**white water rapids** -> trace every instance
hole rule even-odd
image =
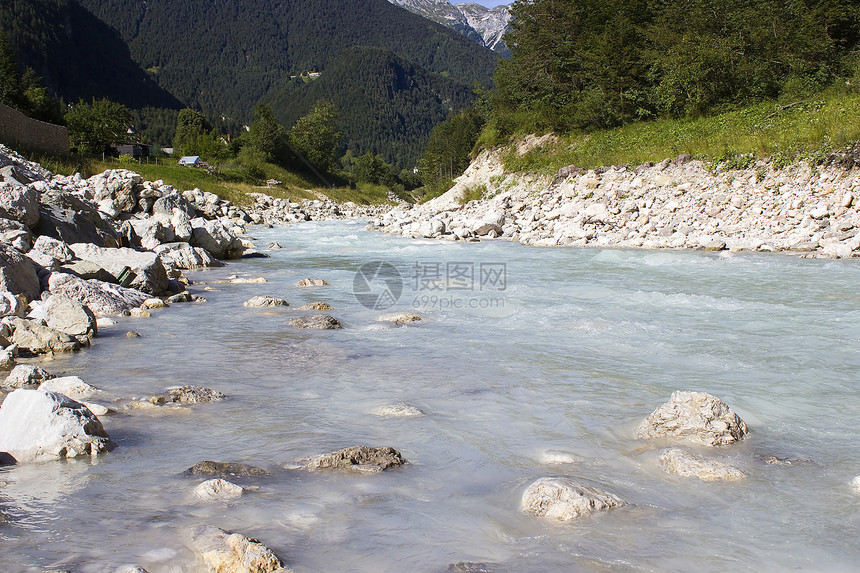
[[[860,497],[849,485],[860,472],[860,268],[856,260],[802,260],[782,255],[729,255],[695,252],[533,248],[505,242],[451,243],[412,240],[364,231],[359,221],[252,230],[258,246],[281,243],[268,259],[253,259],[190,275],[206,303],[175,304],[146,319],[119,319],[86,350],[39,363],[56,375],[78,375],[113,399],[150,396],[180,384],[202,385],[228,394],[225,402],[107,415],[101,421],[119,447],[97,458],[0,468],[0,508],[11,520],[0,526],[0,571],[59,570],[106,573],[125,563],[136,563],[152,573],[201,570],[183,541],[190,525],[209,524],[259,539],[296,572],[440,572],[460,561],[487,563],[493,571],[850,571],[860,563]],[[746,480],[725,483],[676,478],[664,472],[656,460],[662,445],[633,439],[637,424],[678,389],[707,391],[728,403],[748,423],[752,434],[739,444],[705,452],[745,471]],[[622,496],[630,505],[570,523],[552,523],[522,514],[518,506],[525,486],[542,476],[569,476]],[[304,457],[359,444],[395,447],[411,463],[376,475],[289,471],[282,466]],[[272,476],[243,483],[260,487],[233,502],[200,503],[190,493],[202,479],[179,474],[200,460],[247,463],[268,469]],[[354,295],[357,271],[370,261],[387,261],[401,273],[400,302],[385,311],[365,308]],[[346,328],[332,331],[299,330],[286,324],[297,305],[327,301]],[[401,401],[427,412],[418,418],[378,418],[370,410]],[[382,313],[415,311],[426,320],[400,329],[375,321]],[[252,309],[241,304],[256,294],[288,299],[291,308]],[[232,275],[267,278],[265,284],[210,284]],[[301,289],[294,285],[303,277],[326,279],[332,286]],[[769,456],[792,459],[792,465],[766,464]]]

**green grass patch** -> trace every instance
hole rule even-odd
[[[630,124],[619,128],[580,134],[563,134],[554,143],[531,151],[521,156],[511,149],[503,156],[506,168],[514,172],[537,172],[552,173],[567,165],[589,168],[624,164],[637,165],[647,161],[658,161],[687,153],[698,159],[726,162],[728,166],[743,167],[752,163],[759,157],[784,158],[789,161],[801,158],[819,158],[831,151],[860,140],[860,93],[844,89],[831,90],[800,102],[766,102],[704,118],[663,120]]]

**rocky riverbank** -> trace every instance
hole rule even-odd
[[[509,173],[503,168],[502,151],[483,151],[447,193],[418,207],[400,206],[373,221],[370,228],[415,237],[460,240],[499,238],[541,246],[701,249],[743,251],[778,251],[846,259],[860,251],[860,170],[856,169],[854,149],[830,157],[829,164],[817,166],[802,161],[785,167],[762,161],[742,170],[692,160],[688,155],[636,167],[618,166],[586,171],[570,165],[551,175]],[[463,199],[480,192],[484,198],[467,202]]]

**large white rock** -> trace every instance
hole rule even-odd
[[[74,252],[70,249],[68,245],[62,241],[46,235],[43,235],[38,237],[33,245],[32,250],[48,256],[62,263],[71,262],[75,257]]]
[[[203,268],[224,266],[224,263],[213,257],[209,252],[202,248],[192,246],[187,243],[177,242],[179,243],[166,243],[158,246],[153,250],[158,254],[166,268],[171,269],[190,270]]]
[[[714,446],[727,445],[743,439],[748,432],[747,424],[719,398],[703,392],[675,391],[668,402],[658,408],[642,422],[636,431],[636,437],[640,439],[666,439],[677,440],[699,445]]]
[[[212,220],[208,221],[201,218],[191,219],[192,233],[189,243],[193,246],[202,247],[218,259],[228,259],[241,257],[244,248],[240,239],[235,236],[220,220]]]
[[[57,377],[42,368],[31,364],[20,364],[15,366],[4,381],[2,385],[8,388],[37,388],[45,381]]]
[[[96,264],[105,269],[115,276],[119,275],[124,267],[128,267],[137,275],[129,286],[150,294],[160,295],[167,291],[169,281],[164,267],[160,259],[154,252],[142,252],[127,248],[105,248],[87,243],[75,243],[69,246],[78,258]]]
[[[576,482],[567,478],[545,477],[539,479],[528,486],[523,495],[520,509],[526,513],[545,518],[566,521],[580,518],[596,511],[609,509],[626,505],[625,501],[617,496],[594,487]]]
[[[86,280],[67,273],[55,272],[48,277],[48,291],[53,294],[60,295],[70,299],[75,300],[88,307],[96,317],[117,314],[123,311],[138,307],[146,301],[149,296],[135,289],[128,288],[94,279]]]
[[[6,185],[0,185],[0,217],[6,218],[18,221],[22,223],[31,229],[36,227],[39,221],[40,216],[39,205],[39,193],[33,188],[28,186]]]
[[[34,354],[45,354],[59,352],[70,352],[80,349],[81,343],[75,337],[43,325],[38,321],[12,317],[5,319],[13,330],[12,334],[9,338],[9,342],[17,345],[19,349],[28,351]]]
[[[280,559],[267,547],[258,541],[246,537],[238,533],[231,533],[215,527],[207,526],[200,526],[193,529],[191,533],[189,546],[196,553],[206,566],[207,570],[213,573],[287,573],[290,569],[286,569]]]
[[[0,452],[9,453],[18,463],[51,460],[88,454],[94,455],[109,449],[114,445],[97,417],[82,404],[62,394],[37,390],[18,389],[8,395],[0,408]]]
[[[203,481],[194,490],[194,495],[198,498],[204,500],[227,500],[236,499],[242,496],[244,492],[244,488],[236,484],[220,478]]]
[[[75,400],[82,401],[90,399],[98,394],[99,390],[93,386],[85,382],[80,378],[76,376],[65,376],[63,377],[51,378],[41,383],[37,389],[48,392],[55,392],[66,396]]]
[[[23,255],[11,246],[0,242],[0,291],[5,291],[25,296],[29,300],[39,299],[40,289],[40,282],[32,261]]]
[[[97,335],[97,328],[96,319],[92,311],[85,305],[75,300],[59,295],[51,294],[44,303],[43,309],[48,327],[73,336],[84,336],[89,337]]]
[[[682,477],[695,477],[704,481],[735,480],[743,479],[747,476],[740,470],[730,465],[714,460],[702,458],[680,448],[668,448],[661,452],[659,459],[665,470],[669,473],[678,475]]]

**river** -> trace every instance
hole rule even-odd
[[[413,240],[365,231],[359,220],[251,230],[259,247],[280,242],[269,258],[232,262],[224,268],[192,273],[191,291],[209,300],[152,311],[152,318],[120,318],[115,326],[104,328],[90,349],[39,363],[56,375],[77,375],[104,391],[105,401],[158,394],[171,385],[196,384],[224,392],[229,398],[219,403],[118,413],[101,418],[118,448],[97,458],[0,468],[0,508],[12,521],[0,527],[0,570],[107,573],[124,563],[137,563],[152,573],[198,571],[194,557],[183,543],[187,526],[205,523],[254,537],[273,549],[295,572],[438,572],[459,561],[488,563],[493,571],[840,571],[857,570],[860,559],[860,498],[849,485],[860,472],[860,268],[856,260],[803,260],[782,255],[525,247],[507,242],[455,243]],[[633,439],[634,428],[678,389],[706,391],[723,399],[748,423],[752,434],[740,444],[704,452],[744,470],[746,480],[725,483],[676,478],[664,472],[657,459],[662,445]],[[617,494],[630,505],[571,523],[549,523],[519,512],[520,495],[528,484],[542,476],[569,476]],[[410,464],[381,474],[307,473],[282,468],[295,460],[357,444],[397,447]],[[200,503],[190,493],[200,479],[180,474],[200,460],[243,462],[268,469],[272,476],[244,484],[259,487],[234,502]],[[290,308],[252,309],[241,305],[255,294],[283,297],[293,306],[325,300],[345,329],[328,331],[299,330],[285,323],[300,313]],[[375,407],[403,401],[427,413],[419,418],[382,418],[369,414]],[[376,321],[381,314],[416,311],[425,320],[400,328]],[[231,276],[267,278],[265,284],[215,284]],[[327,279],[331,286],[301,289],[294,285],[304,277]],[[769,455],[794,460],[789,466],[764,463]],[[381,281],[372,271],[396,268]]]

